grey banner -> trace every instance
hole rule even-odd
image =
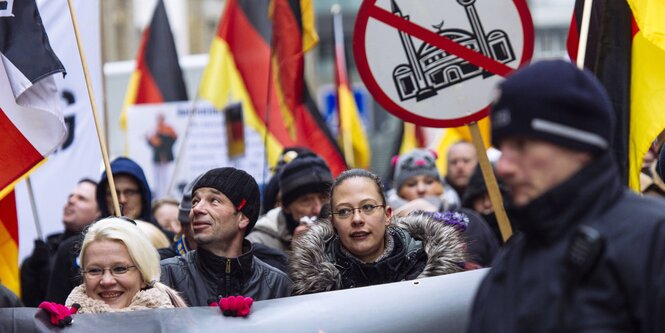
[[[216,332],[329,332],[465,332],[475,291],[487,270],[483,269],[437,277],[376,286],[257,302],[253,306],[250,315],[245,318],[224,317],[218,308],[209,307],[151,310],[117,313],[74,315],[74,324],[61,330],[50,325],[46,314],[41,310],[33,308],[22,308],[0,309],[0,332],[6,333],[11,332],[92,332],[96,333],[109,332]]]

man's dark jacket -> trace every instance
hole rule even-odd
[[[511,239],[497,257],[490,272],[481,284],[474,303],[469,332],[665,332],[665,220],[665,201],[638,196],[623,187],[613,160],[608,154],[598,158],[562,184],[552,189],[521,209],[509,210],[509,216],[522,232]],[[594,241],[593,233],[580,227],[587,226],[598,232],[603,241]],[[570,243],[577,234],[575,246],[571,248]],[[600,248],[595,256],[593,248]]]
[[[292,282],[285,273],[261,261],[253,255],[252,246],[248,240],[243,245],[243,254],[236,258],[227,258],[219,257],[201,248],[189,252],[184,255],[163,260],[161,264],[161,282],[173,288],[182,295],[189,306],[207,306],[213,299],[218,302],[219,298],[237,295],[251,297],[256,301],[290,296],[293,288]]]
[[[32,254],[24,260],[21,266],[20,275],[22,300],[25,305],[29,307],[36,307],[45,299],[47,291],[49,279],[57,251],[61,243],[72,237],[75,237],[81,233],[69,231],[62,233],[58,233],[48,236],[45,242],[41,240],[35,240],[34,248]]]

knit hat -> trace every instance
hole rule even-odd
[[[277,201],[277,196],[280,190],[279,183],[279,174],[284,166],[296,158],[307,156],[318,156],[307,148],[295,146],[293,147],[288,147],[284,148],[274,168],[274,173],[275,173],[265,185],[263,189],[262,205],[261,214],[264,214],[273,208],[274,208]]]
[[[499,98],[492,107],[491,119],[493,144],[497,146],[503,139],[513,136],[523,136],[540,139],[568,149],[590,152],[596,155],[607,150],[611,143],[614,119],[609,97],[600,82],[589,72],[580,70],[571,63],[559,60],[537,62],[516,72],[499,85]]]
[[[258,218],[260,206],[260,197],[258,185],[253,177],[244,171],[231,167],[223,167],[209,170],[197,181],[192,190],[192,194],[199,188],[207,187],[216,189],[228,197],[235,207],[239,211],[249,218],[249,224],[245,232],[246,235],[252,230]]]
[[[181,224],[190,224],[189,215],[192,205],[192,190],[197,181],[204,175],[202,173],[193,180],[186,185],[183,191],[183,195],[178,207],[179,211],[178,218]]]
[[[324,160],[317,156],[305,156],[303,157],[297,157],[283,167],[279,175],[279,185],[282,197],[282,207],[287,207],[301,196],[312,193],[329,193],[333,180],[332,173]]]
[[[430,175],[440,180],[440,176],[436,164],[437,154],[431,150],[417,148],[400,156],[395,156],[392,161],[394,168],[393,187],[397,192],[406,181],[413,177],[423,175]]]

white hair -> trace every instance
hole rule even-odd
[[[82,267],[85,262],[86,249],[92,242],[107,240],[120,242],[126,247],[131,258],[141,275],[143,281],[146,285],[158,288],[168,293],[176,307],[186,306],[176,292],[167,286],[160,283],[160,257],[158,252],[144,232],[134,223],[122,218],[112,216],[103,219],[90,225],[85,234],[79,256],[79,262]]]

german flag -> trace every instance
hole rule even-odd
[[[358,111],[358,108],[350,87],[347,72],[342,16],[339,5],[333,7],[333,30],[335,45],[335,74],[337,89],[337,108],[339,120],[339,134],[338,138],[339,144],[342,148],[347,163],[350,167],[368,169],[371,163],[371,150],[363,127],[363,123]]]
[[[148,103],[162,103],[166,102],[188,100],[187,92],[179,62],[173,36],[163,0],[158,0],[149,26],[144,30],[136,62],[136,68],[130,79],[121,116],[121,126],[126,130],[126,108],[132,105]]]
[[[665,15],[665,4],[658,0],[628,0],[628,2],[605,0],[597,0],[593,2],[585,62],[585,67],[594,73],[608,90],[617,120],[613,148],[623,179],[633,189],[639,192],[639,175],[643,158],[651,144],[665,127],[665,113],[658,111],[665,102],[665,69],[662,65],[662,61],[665,57],[665,22],[659,19]],[[574,60],[577,56],[577,46],[583,1],[577,0],[568,40],[569,53]]]
[[[228,0],[210,50],[210,61],[204,72],[200,88],[200,95],[221,110],[230,103],[241,102],[243,110],[243,117],[247,124],[266,138],[266,152],[269,165],[275,165],[283,147],[298,145],[307,147],[325,159],[335,175],[346,169],[344,160],[313,101],[304,83],[304,52],[314,46],[318,40],[313,30],[313,8],[311,0],[292,1],[280,0]]]
[[[0,275],[2,278],[2,284],[6,286],[16,294],[20,296],[20,285],[18,264],[18,246],[19,242],[18,233],[18,222],[16,208],[16,203],[14,191],[9,191],[4,197],[0,197],[0,252],[2,255],[0,258]]]

